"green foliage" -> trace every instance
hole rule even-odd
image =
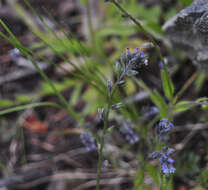
[[[175,109],[174,112],[177,113],[186,111],[190,109],[190,107],[191,109],[193,105],[192,102],[188,101],[180,101],[175,105]]]
[[[18,3],[15,3],[16,8],[24,22],[29,26],[31,31],[39,42],[31,45],[31,47],[24,47],[1,19],[0,23],[8,35],[0,32],[1,37],[5,39],[13,46],[19,49],[22,54],[34,65],[44,80],[40,89],[33,95],[16,94],[14,100],[10,100],[4,99],[0,100],[0,108],[7,108],[0,111],[0,115],[6,114],[32,108],[44,106],[50,106],[67,111],[71,115],[75,117],[81,126],[84,122],[84,116],[89,115],[96,115],[98,107],[103,107],[109,99],[106,84],[106,78],[114,80],[114,74],[112,70],[112,65],[119,57],[124,48],[128,46],[133,48],[140,45],[144,42],[143,38],[139,39],[136,35],[138,31],[136,26],[126,18],[123,18],[115,7],[100,3],[106,12],[106,16],[103,20],[102,25],[95,28],[93,32],[95,44],[80,42],[72,33],[66,33],[64,29],[49,16],[62,33],[63,34],[59,35],[45,23],[43,18],[25,1],[33,14],[38,16],[45,29],[40,30],[35,22]],[[118,114],[122,114],[122,117],[129,118],[141,122],[141,127],[136,128],[140,133],[145,143],[152,149],[151,140],[147,139],[149,129],[161,118],[168,118],[173,121],[174,114],[178,114],[192,109],[197,106],[201,106],[203,110],[208,111],[208,106],[207,104],[208,98],[204,97],[194,101],[188,100],[178,100],[180,96],[175,95],[175,88],[170,75],[165,67],[161,72],[162,85],[163,89],[152,89],[145,84],[142,80],[135,78],[131,79],[127,79],[125,85],[120,87],[114,94],[108,106],[112,104],[117,103],[124,98],[130,96],[134,96],[137,90],[137,85],[149,93],[149,98],[157,107],[160,113],[153,119],[143,123],[143,118],[138,114],[139,110],[134,103],[130,105],[124,105],[119,112],[115,111],[111,116],[114,119],[119,119]],[[152,36],[158,39],[162,39],[162,31],[158,21],[163,14],[161,7],[157,5],[148,8],[140,4],[135,0],[121,2],[126,10],[139,19],[148,37]],[[173,189],[172,179],[163,179],[158,169],[145,161],[146,156],[139,156],[139,169],[134,177],[134,185],[137,190],[150,189],[143,183],[148,174],[157,185],[163,189]],[[198,155],[189,152],[188,154],[182,156],[178,163],[180,170],[177,175],[197,174],[200,172],[199,163],[200,159]],[[36,60],[40,60],[48,63],[69,75],[62,80],[58,81],[49,78],[47,74],[40,69]],[[58,97],[62,105],[50,102],[28,103],[45,96],[50,96],[54,95]],[[195,83],[195,89],[198,94],[205,82],[205,75],[200,74]],[[102,141],[104,147],[104,142],[105,134],[112,134],[116,131],[116,127],[108,127],[108,117],[105,122],[104,133]],[[199,184],[207,188],[207,167],[201,174],[198,179]],[[54,55],[70,66],[68,69],[46,58],[52,55]],[[75,113],[74,106],[81,101],[85,102],[85,106],[81,113]],[[164,16],[166,20],[175,14],[177,10],[173,8]],[[187,6],[193,1],[187,0],[180,0],[180,6]],[[8,141],[16,131],[12,131],[11,134],[5,135],[4,141]],[[65,98],[62,93],[67,90],[70,90],[70,94]],[[36,53],[39,47],[45,47],[44,51]],[[124,145],[123,151],[126,151],[130,146]],[[162,144],[158,144],[156,148],[161,149]],[[4,133],[5,129],[1,128],[0,132]],[[82,4],[86,5],[86,1],[82,0]],[[0,163],[0,167],[4,169],[6,168]],[[115,168],[120,165],[116,162]],[[181,162],[184,164],[181,168]],[[161,58],[159,49],[159,57]]]
[[[159,24],[159,18],[161,14],[161,8],[158,4],[158,6],[154,6],[150,8],[147,8],[140,4],[135,0],[134,0],[126,2],[124,1],[122,5],[124,6],[126,10],[139,19],[143,22],[143,26],[150,32],[154,35],[159,37],[162,33],[161,27]],[[108,6],[107,11],[107,15],[108,17],[106,23],[107,27],[103,28],[102,29],[102,33],[104,33],[112,35],[120,35],[122,36],[131,35],[136,31],[135,29],[135,25],[129,24],[131,23],[126,23],[122,21],[123,19],[114,6]],[[125,26],[129,25],[128,26],[128,27]],[[111,31],[112,33],[109,32]]]
[[[135,176],[134,183],[135,188],[136,186],[136,190],[142,189],[141,188],[142,183],[143,185],[144,179],[144,172],[141,168],[140,170],[138,170]]]
[[[186,6],[190,5],[193,1],[194,0],[179,0],[179,3],[184,6]]]
[[[55,87],[58,91],[63,91],[72,87],[75,86],[76,82],[77,81],[72,79],[66,78],[63,81],[59,82],[53,82],[53,83]],[[53,89],[51,89],[51,87],[47,82],[43,82],[42,85],[42,86],[39,92],[42,96],[50,95],[54,95],[55,93]]]
[[[192,176],[198,174],[200,171],[199,165],[198,165],[200,160],[200,156],[193,152],[189,151],[190,152],[185,152],[178,157],[178,160],[176,162],[178,166],[180,165],[180,174],[178,175],[183,176]],[[179,163],[183,163],[183,165],[182,165]]]
[[[201,72],[201,74],[200,72],[195,82],[195,88],[196,92],[199,92],[200,91],[202,87],[205,82],[206,77],[205,73]]]
[[[16,106],[11,108],[5,109],[1,111],[0,110],[0,115],[4,115],[9,113],[16,112],[27,109],[34,108],[34,107],[49,106],[55,107],[61,109],[65,110],[64,109],[62,106],[61,106],[55,103],[47,102],[42,102],[38,103],[34,103],[25,105]]]
[[[158,94],[160,93],[155,90],[154,92],[149,88],[146,86],[144,82],[140,80],[136,80],[136,82],[139,86],[143,88],[148,92],[149,92],[150,96],[151,99],[158,108],[160,115],[161,118],[169,118],[169,108],[162,96],[163,95]]]
[[[1,117],[0,118],[0,127],[1,125],[0,130],[0,143],[7,143],[13,139],[17,132],[17,129],[15,125],[10,126],[8,125],[8,121],[5,119]],[[3,165],[1,166],[5,168]]]
[[[13,101],[12,101],[8,99],[1,99],[0,102],[0,108],[3,108],[8,107],[13,105]]]
[[[147,163],[145,166],[145,169],[157,185],[160,186],[160,174],[157,169],[153,166],[151,164]]]
[[[171,101],[173,98],[174,90],[174,86],[172,81],[170,77],[169,77],[167,72],[166,71],[162,69],[161,71],[161,75],[163,86],[163,87],[166,97],[170,99]]]
[[[207,189],[208,187],[208,165],[207,165],[200,174],[197,178],[197,180],[198,184],[199,184],[203,187]]]
[[[10,172],[6,165],[4,163],[0,162],[0,168],[5,172],[9,174],[13,173],[11,172]]]

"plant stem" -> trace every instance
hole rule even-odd
[[[103,133],[101,138],[100,147],[98,155],[97,173],[96,184],[96,190],[100,190],[100,182],[101,170],[103,155],[103,151],[105,139],[105,136],[107,132],[109,121],[109,115],[111,108],[113,99],[113,95],[115,91],[119,84],[119,80],[120,82],[124,76],[124,71],[117,80],[113,86],[110,94],[109,95],[108,103],[106,113],[105,111],[104,126]]]
[[[144,28],[140,22],[140,21],[135,18],[130,14],[115,0],[111,0],[110,2],[112,3],[122,12],[124,16],[129,18],[139,29],[140,30],[145,34],[152,43],[162,63],[163,67],[163,68],[167,76],[167,82],[170,90],[172,86],[171,82],[171,79],[169,74],[167,68],[164,57],[163,58],[162,53],[160,49],[160,48],[156,42],[153,38],[151,34]]]
[[[91,44],[95,51],[96,49],[96,44],[94,36],[94,33],[92,21],[91,8],[90,0],[87,0],[86,2],[87,16],[87,20],[89,28],[90,38],[91,38],[90,41],[91,39]]]
[[[101,140],[99,153],[98,158],[97,174],[96,185],[96,190],[100,190],[100,181],[101,169],[102,163],[103,153],[104,143],[106,132],[107,132],[108,124],[109,123],[108,120],[109,115],[111,106],[111,96],[108,103],[108,105],[105,117],[104,123],[104,127],[103,134]]]
[[[194,72],[192,76],[189,78],[181,89],[176,95],[173,101],[173,103],[174,105],[177,101],[179,97],[180,99],[180,97],[190,86],[196,78],[198,75],[198,71],[197,71],[195,72]]]

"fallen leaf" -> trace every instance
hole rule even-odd
[[[47,131],[48,127],[48,123],[40,121],[39,119],[34,116],[30,116],[24,121],[23,126],[24,127],[29,130],[35,132],[45,133]]]

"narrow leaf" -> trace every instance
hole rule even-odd
[[[167,97],[171,100],[172,100],[174,92],[174,86],[172,81],[170,77],[167,72],[164,72],[166,71],[162,69],[161,72],[162,81],[163,85],[163,89],[166,96]]]

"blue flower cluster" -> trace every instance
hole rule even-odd
[[[119,83],[120,83],[124,82],[120,80],[124,79],[122,78],[126,76],[130,77],[135,75],[138,74],[138,71],[135,70],[140,67],[142,66],[140,65],[147,65],[148,63],[148,57],[143,51],[139,51],[139,48],[135,48],[137,49],[132,53],[130,51],[128,47],[126,50],[126,55],[123,53],[121,54],[120,61],[117,61],[114,66],[114,71],[117,75]]]
[[[126,140],[131,144],[135,144],[139,139],[139,137],[136,133],[133,126],[130,122],[131,121],[126,120],[128,121],[124,121],[121,126],[120,130],[123,135],[124,135]]]
[[[143,117],[147,118],[148,117],[153,116],[157,114],[159,113],[157,112],[159,112],[157,107],[155,106],[150,106],[152,107],[147,106],[145,107],[143,107],[141,111],[141,112],[143,116]]]
[[[135,69],[141,66],[142,65],[147,65],[148,63],[147,55],[142,51],[139,52],[139,48],[135,48],[137,49],[132,53],[130,52],[129,48],[127,48],[126,53],[126,55],[122,53],[121,55],[120,62],[122,66],[122,70],[124,74],[130,77],[136,75],[138,73]]]
[[[16,61],[18,56],[20,56],[21,53],[20,53],[19,49],[15,48],[10,50],[9,51],[9,55],[10,55],[12,60],[15,61]]]
[[[175,127],[174,126],[170,121],[169,123],[168,119],[161,119],[159,123],[156,127],[155,130],[156,136],[158,136],[161,142],[162,141],[166,141],[168,138],[168,136],[167,136],[171,129]]]
[[[96,149],[95,141],[91,134],[89,133],[84,133],[80,135],[81,140],[83,144],[84,144],[88,152],[89,151]]]
[[[153,159],[158,159],[161,164],[161,169],[164,174],[167,175],[171,173],[174,173],[176,169],[173,166],[174,160],[169,156],[174,153],[174,149],[164,146],[162,149],[162,151],[156,151],[151,154],[150,155],[149,157]],[[161,119],[159,123],[156,127],[155,129],[157,137],[159,137],[159,142],[162,142],[167,139],[167,136],[171,129],[174,128],[174,125],[166,119]]]
[[[174,161],[170,156],[172,153],[173,155],[174,149],[170,148],[167,148],[166,146],[164,147],[163,147],[162,151],[158,151],[154,152],[150,155],[150,158],[157,159],[158,159],[161,164],[161,168],[162,172],[166,175],[172,173],[174,173],[176,169],[173,166]]]

